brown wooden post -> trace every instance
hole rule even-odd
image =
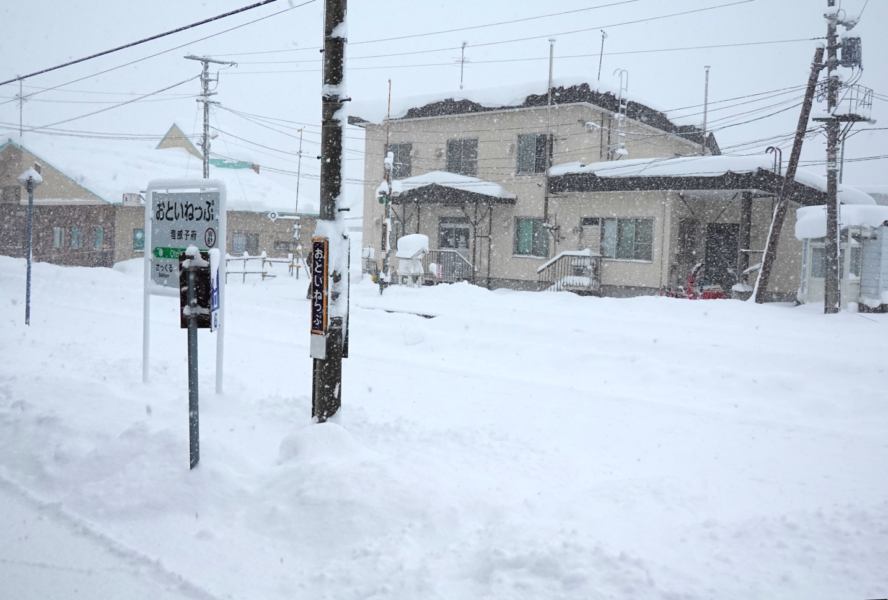
[[[786,172],[774,212],[765,250],[762,260],[762,265],[755,287],[755,303],[764,303],[773,263],[776,258],[778,244],[783,225],[788,208],[788,202],[792,195],[795,185],[795,176],[809,119],[815,91],[822,64],[824,49],[820,46],[815,52],[793,146]]]

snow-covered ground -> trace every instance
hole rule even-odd
[[[305,278],[229,284],[225,395],[213,395],[214,335],[201,331],[201,464],[188,471],[186,346],[173,299],[154,298],[152,383],[141,384],[141,266],[131,261],[111,270],[35,265],[31,328],[24,327],[24,261],[0,258],[0,598],[94,598],[505,598],[877,598],[888,592],[888,365],[888,315],[822,315],[819,307],[645,298],[618,300],[549,293],[491,292],[464,284],[417,289],[391,288],[382,297],[368,280],[353,283],[350,354],[344,365],[344,408],[334,423],[310,424],[310,365]]]

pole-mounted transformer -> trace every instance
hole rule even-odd
[[[862,68],[862,43],[860,37],[845,37],[841,40],[840,49],[840,56],[839,63],[841,67],[858,68]]]

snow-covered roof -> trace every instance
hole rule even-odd
[[[397,244],[397,250],[396,257],[400,259],[411,259],[415,258],[422,253],[428,253],[429,249],[429,245],[428,236],[419,233],[406,235],[398,239]]]
[[[436,185],[480,194],[503,199],[516,199],[515,195],[506,191],[501,185],[477,178],[440,171],[434,171],[428,173],[392,182],[392,195],[398,195],[419,188],[431,185]]]
[[[410,110],[446,100],[467,101],[478,104],[487,109],[518,107],[524,105],[528,97],[534,95],[546,95],[548,82],[544,80],[536,80],[494,87],[457,90],[450,88],[436,93],[408,96],[400,96],[396,95],[391,98],[391,119],[405,118]],[[382,123],[386,118],[389,100],[381,98],[352,102],[348,109],[348,114],[373,123]],[[568,88],[587,84],[593,91],[618,97],[620,92],[618,87],[592,80],[586,75],[573,75],[553,78],[552,82],[553,88]],[[649,100],[624,91],[623,98],[662,113],[665,110]],[[558,102],[559,98],[554,98],[552,102]]]
[[[720,156],[693,156],[687,157],[635,159],[584,164],[578,162],[566,163],[552,167],[549,172],[552,177],[576,173],[589,173],[601,178],[650,177],[715,177],[724,175],[729,172],[738,174],[753,173],[759,170],[771,171],[773,167],[773,158],[769,155],[737,156],[718,155]],[[839,196],[843,204],[874,205],[876,201],[867,194],[847,184],[840,184],[839,189]],[[795,181],[822,192],[826,191],[826,177],[804,170],[797,170]]]
[[[879,227],[888,222],[888,206],[876,206],[849,205],[841,207],[840,216],[841,228],[856,227]],[[799,208],[796,215],[795,235],[797,239],[814,239],[826,236],[826,206],[811,206]]]
[[[557,176],[572,173],[591,173],[599,177],[715,176],[720,176],[729,171],[736,173],[750,173],[762,169],[771,170],[774,160],[769,156],[745,156],[739,157],[720,155],[718,156],[698,156],[667,158],[656,158],[634,159],[584,164],[577,162],[567,163],[555,166],[550,169],[550,176]]]
[[[124,193],[138,193],[145,188],[150,179],[201,178],[202,162],[183,148],[156,149],[152,141],[132,141],[100,140],[50,136],[30,132],[22,139],[15,133],[0,134],[0,147],[11,142],[38,156],[41,162],[59,171],[106,202],[119,204]],[[295,206],[295,192],[250,169],[233,169],[217,168],[211,165],[210,178],[223,181],[227,188],[229,210],[239,211],[293,213]],[[299,208],[302,214],[316,214],[316,203],[300,199]]]

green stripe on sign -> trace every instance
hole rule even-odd
[[[153,255],[158,258],[167,259],[178,259],[180,253],[184,253],[187,249],[183,248],[155,247],[153,250]],[[202,252],[207,252],[207,249],[198,249]]]

